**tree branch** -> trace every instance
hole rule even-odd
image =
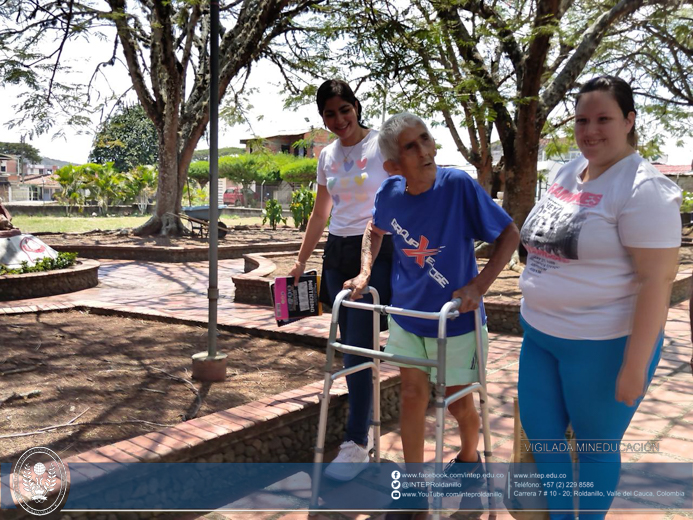
[[[139,100],[146,112],[148,116],[155,124],[159,128],[162,124],[162,115],[156,108],[155,103],[146,85],[137,56],[139,47],[132,37],[132,34],[127,24],[127,15],[125,11],[125,0],[107,0],[111,9],[110,17],[114,22],[119,36],[131,79]]]
[[[585,32],[576,50],[559,73],[546,88],[541,96],[537,117],[539,121],[545,121],[551,111],[573,86],[579,75],[612,25],[624,17],[638,10],[645,4],[645,0],[621,0],[608,11],[602,14]]]

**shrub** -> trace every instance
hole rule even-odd
[[[200,186],[204,188],[209,181],[210,169],[209,161],[199,161],[193,162],[189,165],[188,172],[188,177],[191,179],[196,181]]]
[[[286,219],[282,215],[282,207],[280,203],[275,199],[271,199],[266,202],[266,206],[263,212],[263,219],[262,224],[264,225],[268,222],[273,230],[275,230],[278,223],[282,222],[286,225]]]
[[[66,268],[75,264],[77,256],[77,253],[71,253],[61,252],[56,259],[46,257],[36,262],[34,266],[29,266],[26,261],[21,262],[22,267],[18,269],[8,269],[4,266],[0,264],[0,275],[13,274],[23,274],[27,273],[48,271]]]
[[[317,165],[318,161],[316,158],[298,158],[291,162],[284,165],[280,168],[280,175],[282,179],[287,182],[305,185],[313,182],[316,178]]]
[[[315,202],[315,193],[303,185],[302,187],[292,193],[292,202],[290,206],[295,226],[299,228],[301,231],[305,231],[308,220],[312,212]]]
[[[688,213],[693,212],[693,192],[683,191],[682,196],[682,203],[680,209],[680,213]]]

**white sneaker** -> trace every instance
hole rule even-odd
[[[352,441],[348,441],[341,444],[339,453],[335,459],[329,464],[324,473],[329,478],[341,481],[348,481],[353,479],[362,471],[366,468],[366,464],[370,462],[368,451]]]
[[[368,453],[369,453],[374,450],[374,428],[375,427],[371,426],[368,432],[367,447],[366,449]]]

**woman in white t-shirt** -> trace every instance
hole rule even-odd
[[[361,123],[362,108],[348,84],[341,80],[328,80],[319,87],[317,94],[318,110],[327,129],[337,135],[338,139],[323,149],[319,155],[317,178],[318,189],[314,208],[294,267],[288,275],[298,277],[304,272],[306,262],[319,242],[331,212],[328,241],[324,253],[321,299],[331,304],[346,280],[354,278],[360,271],[361,241],[367,224],[372,217],[375,194],[388,175],[383,168],[383,160],[378,146],[377,131],[368,128]],[[347,376],[349,411],[345,439],[336,458],[326,469],[325,475],[341,481],[350,480],[366,467],[372,442],[370,435],[370,423],[372,403],[372,377],[369,369]],[[372,312],[345,308],[340,313],[339,322],[341,341],[346,344],[372,349]],[[370,284],[378,290],[381,303],[389,304],[392,249],[391,237],[387,236],[380,254],[374,265]],[[344,367],[351,367],[369,359],[344,353]]]
[[[660,357],[672,281],[676,274],[681,236],[679,210],[681,199],[680,189],[635,152],[635,111],[631,88],[620,78],[605,76],[588,81],[577,96],[575,120],[575,139],[583,155],[561,168],[546,194],[528,216],[520,235],[529,255],[520,282],[523,298],[521,311],[524,333],[519,372],[519,398],[521,421],[530,441],[535,441],[534,454],[541,473],[564,473],[565,479],[545,479],[545,488],[572,489],[572,471],[562,471],[553,463],[571,463],[563,434],[571,423],[578,443],[580,491],[599,491],[603,493],[580,493],[580,518],[592,509],[596,518],[603,518],[613,499],[608,494],[616,489],[620,473],[619,444],[651,380]],[[552,518],[573,518],[573,493],[546,495]]]

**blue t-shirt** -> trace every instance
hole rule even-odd
[[[392,176],[383,183],[376,195],[372,221],[377,228],[392,233],[394,249],[392,276],[392,305],[408,309],[438,312],[446,302],[451,300],[454,291],[464,286],[478,274],[474,250],[474,239],[492,243],[512,221],[509,215],[493,201],[480,185],[464,171],[439,167],[433,187],[426,192],[416,195],[405,194],[406,180],[400,176]],[[438,321],[394,315],[393,319],[404,329],[419,336],[436,337],[438,333]],[[458,336],[474,330],[474,313],[469,312],[448,323],[447,336]]]

